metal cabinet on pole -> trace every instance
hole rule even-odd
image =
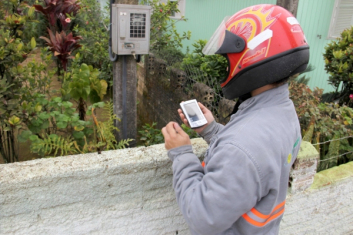
[[[121,131],[115,133],[117,141],[124,139],[135,139],[130,144],[131,147],[135,146],[137,133],[137,72],[136,61],[139,60],[140,56],[149,52],[150,22],[151,7],[142,5],[130,5],[139,3],[135,0],[127,1],[115,0],[115,4],[111,4],[111,33],[110,52],[116,58],[113,63],[113,94],[114,112],[121,121],[117,121],[115,126]],[[126,4],[118,4],[120,3],[128,3]]]

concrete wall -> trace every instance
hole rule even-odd
[[[281,223],[281,227],[280,234],[286,234],[290,235],[295,234],[344,235],[353,234],[353,162],[329,169],[316,174],[313,185],[308,189],[300,193],[290,194],[287,196],[285,213]]]
[[[136,148],[114,151],[107,151],[100,154],[89,154],[36,160],[4,165],[0,165],[0,234],[91,234],[177,234],[186,234],[188,230],[176,204],[174,193],[172,189],[172,180],[171,161],[167,158],[164,144],[147,147]],[[206,148],[206,144],[201,139],[194,140],[196,153],[201,156]]]
[[[36,160],[10,164],[0,165],[0,234],[24,234],[28,235],[49,234],[140,234],[148,235],[165,234],[190,234],[177,206],[172,186],[172,177],[171,162],[167,157],[164,144],[151,146],[104,152],[99,155],[94,153],[90,154],[70,156]],[[286,211],[281,226],[281,234],[349,234],[353,229],[353,217],[351,213],[353,209],[353,162],[315,174],[314,166],[317,162],[318,155],[313,146],[305,142],[301,147],[300,155],[291,175],[291,193],[287,196]],[[192,142],[195,153],[200,157],[206,152],[207,144],[201,139],[193,139]]]

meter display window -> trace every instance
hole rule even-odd
[[[130,38],[145,38],[146,30],[146,14],[138,13],[131,13],[130,16]]]

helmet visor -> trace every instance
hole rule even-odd
[[[231,16],[226,16],[218,27],[217,29],[211,37],[210,39],[202,50],[203,54],[207,55],[211,55],[215,54],[222,45],[225,37],[226,25],[226,23],[230,17]]]

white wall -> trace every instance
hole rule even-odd
[[[36,160],[18,163],[0,165],[0,234],[24,234],[28,235],[49,234],[117,234],[121,235],[132,234],[156,235],[161,234],[190,234],[177,205],[172,187],[172,177],[171,162],[167,157],[163,144],[152,146],[105,152],[101,154],[89,154]],[[311,189],[288,196],[285,215],[281,227],[281,234],[349,234],[353,229],[353,217],[351,213],[353,209],[353,189],[352,172],[353,164],[351,164],[344,179],[318,189]],[[193,147],[196,154],[200,156],[206,151],[207,145],[202,139],[192,139]],[[326,177],[318,174],[319,178]]]

